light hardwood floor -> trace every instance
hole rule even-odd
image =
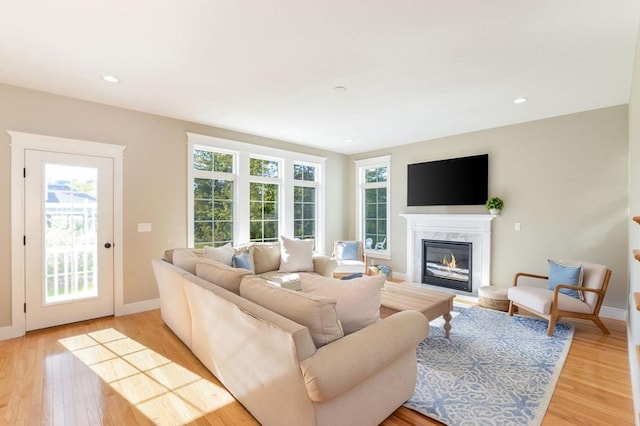
[[[109,317],[29,333],[24,337],[0,342],[0,424],[15,425],[143,425],[147,424],[252,425],[258,423],[221,385],[162,322],[159,310],[115,318]],[[568,357],[544,420],[544,425],[633,425],[633,416],[625,324],[619,321],[604,320],[613,334],[605,337],[593,324],[576,320],[576,332]],[[405,408],[401,408],[384,421],[384,425],[434,425],[441,424]]]

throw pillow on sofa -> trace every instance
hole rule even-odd
[[[232,266],[236,268],[242,268],[248,270],[253,274],[254,270],[253,260],[250,249],[248,248],[242,250],[236,250],[236,251],[232,258]]]
[[[197,255],[189,248],[178,248],[173,250],[172,260],[174,265],[189,272],[190,273],[196,275],[196,267],[197,263],[201,261],[202,257]]]
[[[385,275],[366,276],[345,281],[311,274],[301,273],[300,280],[302,284],[303,292],[325,297],[334,298],[337,302],[336,307],[345,335],[352,333],[380,320],[381,289],[385,281]]]
[[[224,245],[219,247],[214,247],[204,246],[204,257],[209,259],[214,260],[229,266],[232,266],[232,259],[235,252],[233,248],[230,243]]]
[[[228,290],[236,294],[239,294],[240,283],[243,277],[247,275],[251,275],[251,272],[242,268],[235,268],[213,260],[207,259],[202,259],[197,265],[195,275],[203,279]]]
[[[292,239],[282,236],[281,237],[281,262],[278,269],[282,272],[314,272],[313,255],[313,249],[315,243],[313,239],[307,239],[303,240],[297,239]]]
[[[302,325],[306,326],[309,330],[316,347],[320,347],[340,338],[344,335],[343,329],[338,316],[335,299],[311,295],[270,285],[260,277],[250,276],[242,279],[240,286],[240,295],[245,298]]]
[[[279,242],[272,242],[268,243],[255,243],[250,246],[250,250],[253,262],[254,272],[256,274],[260,274],[271,271],[276,271],[279,269],[281,261],[281,250]]]

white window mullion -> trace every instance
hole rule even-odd
[[[294,185],[293,175],[294,161],[291,159],[284,159],[281,169],[281,176],[282,182],[281,187],[280,212],[279,220],[280,232],[281,235],[290,236],[294,235]]]
[[[250,218],[250,196],[249,185],[250,181],[246,179],[238,179],[236,182],[237,198],[234,213],[235,220],[234,225],[234,244],[240,244],[248,242],[250,237],[250,230],[249,226]],[[240,152],[238,155],[238,177],[249,176],[250,170],[250,155],[246,152]]]

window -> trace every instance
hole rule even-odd
[[[219,246],[233,241],[234,211],[234,184],[235,178],[233,172],[234,156],[228,153],[216,152],[200,149],[193,149],[193,166],[194,172],[192,197],[193,201],[193,247],[214,246]]]
[[[280,184],[279,175],[279,165],[278,161],[254,158],[250,158],[250,199],[250,241],[256,242],[277,241],[279,236],[278,229],[279,215],[279,211],[278,207],[279,203]]]
[[[358,238],[364,242],[366,251],[375,255],[381,255],[386,258],[390,252],[389,223],[388,219],[390,207],[390,178],[389,174],[390,166],[390,157],[386,156],[370,159],[356,161],[358,181],[357,196],[357,222]]]
[[[317,198],[316,194],[318,185],[316,179],[317,174],[316,167],[312,165],[294,164],[294,237],[302,239],[315,239],[316,235]]]
[[[189,226],[188,244],[193,247],[218,246],[228,243],[236,245],[248,242],[277,241],[281,235],[315,240],[317,249],[323,248],[324,216],[323,207],[324,191],[323,186],[324,158],[189,133],[188,137],[189,161],[188,167],[189,195],[188,204]]]

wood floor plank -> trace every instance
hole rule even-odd
[[[192,412],[191,425],[257,425],[255,419],[236,401],[232,398],[216,379],[163,323],[158,310],[115,318],[108,317],[29,333],[23,337],[0,342],[0,423],[11,424],[45,425],[54,424],[149,425],[153,423],[143,409],[175,404],[181,405],[180,416]],[[604,320],[612,335],[604,336],[597,327],[587,321],[571,320],[577,326],[574,339],[542,425],[633,425],[634,419],[631,392],[625,324],[621,321]],[[69,349],[62,345],[59,340],[112,328],[176,365],[175,380],[196,374],[204,383],[186,385],[171,396],[156,400],[149,398],[142,403],[129,401],[118,389],[118,384],[106,382]],[[401,406],[382,424],[386,426],[436,425],[440,423]],[[130,342],[119,342],[111,347],[126,351],[137,347]],[[175,414],[166,415],[169,422],[183,419]],[[222,406],[215,405],[210,401],[216,399]],[[150,381],[154,376],[143,373]],[[208,393],[214,396],[208,398],[202,396]]]

